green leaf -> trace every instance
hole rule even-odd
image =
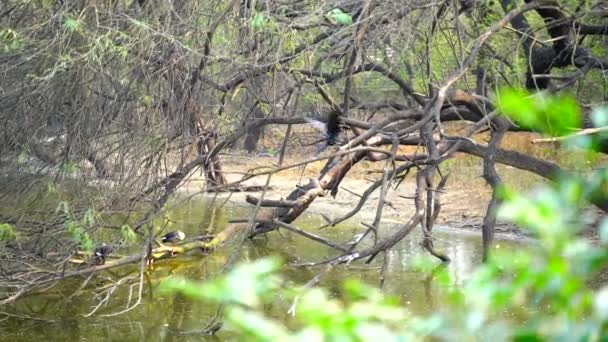
[[[343,284],[345,294],[351,299],[356,300],[366,299],[374,297],[378,294],[376,290],[356,280],[350,279]]]
[[[323,341],[323,332],[320,328],[316,327],[307,327],[300,331],[292,338],[294,342],[300,342],[319,341]]]
[[[64,20],[63,26],[67,31],[74,32],[80,31],[81,27],[81,23],[80,21],[69,16],[66,16]]]
[[[137,235],[129,225],[124,225],[122,226],[121,227],[121,233],[122,241],[127,244],[135,242],[137,239]]]
[[[18,155],[16,160],[18,164],[23,164],[28,161],[27,160],[29,157],[28,153],[24,150],[22,150]]]
[[[6,52],[6,53],[14,51],[18,49],[22,46],[22,41],[21,37],[17,32],[7,28],[0,30],[0,48],[1,48],[0,52]]]
[[[298,317],[299,317],[310,324],[321,326],[327,322],[327,320],[341,312],[341,306],[334,300],[329,299],[324,291],[318,288],[314,288],[307,291],[302,297],[297,312]]]
[[[82,221],[82,222],[85,226],[90,227],[94,226],[95,222],[96,213],[94,209],[90,208],[88,209],[87,209],[83,216]]]
[[[514,341],[519,342],[540,342],[545,340],[533,329],[526,327],[525,329],[521,329],[517,331],[513,339]]]
[[[360,341],[399,341],[396,337],[386,326],[378,324],[373,324],[364,322],[355,327],[354,331]]]
[[[6,242],[11,240],[15,238],[16,236],[13,226],[7,223],[1,223],[0,226],[0,242]]]
[[[205,297],[202,291],[202,284],[200,283],[188,280],[182,277],[172,277],[160,283],[159,290],[162,292],[180,292],[188,297],[195,299],[202,299]]]
[[[80,243],[80,249],[84,251],[92,252],[94,250],[95,246],[94,242],[93,241],[88,233],[84,232],[81,238]]]
[[[53,0],[43,0],[42,3],[42,7],[45,9],[49,9],[54,5],[55,1]]]
[[[202,284],[186,281],[182,279],[172,280],[166,285],[162,286],[166,290],[180,291],[195,298],[203,298],[222,303],[240,304],[251,307],[258,307],[261,303],[261,296],[267,295],[271,295],[277,287],[279,279],[273,275],[279,267],[280,263],[278,259],[274,258],[266,258],[255,261],[254,263],[238,265],[225,276]]]
[[[499,92],[498,103],[499,110],[524,128],[538,131],[553,136],[559,136],[568,134],[581,127],[581,120],[580,111],[576,102],[573,98],[566,96],[562,96],[558,97],[554,96],[549,97],[542,94],[537,94],[533,96],[524,90],[507,88],[503,89]]]
[[[70,215],[69,205],[68,202],[64,201],[61,201],[58,205],[56,212],[57,213],[61,212],[62,213],[69,217]]]
[[[47,192],[50,194],[54,194],[54,195],[58,194],[58,191],[57,186],[53,181],[49,181],[47,184]]]
[[[331,23],[344,26],[351,25],[352,23],[352,18],[349,14],[345,13],[340,9],[338,8],[334,8],[326,14],[326,16]]]
[[[266,20],[263,14],[258,12],[253,18],[252,21],[252,26],[256,29],[260,29],[264,28],[265,24],[266,24]]]
[[[76,163],[71,161],[67,161],[63,163],[62,162],[61,166],[63,170],[64,171],[69,174],[75,173],[79,171],[80,170],[80,166]]]
[[[226,317],[230,324],[239,328],[239,331],[247,337],[241,340],[268,341],[285,341],[289,340],[289,332],[279,323],[267,318],[261,314],[238,307],[231,307],[227,310]]]

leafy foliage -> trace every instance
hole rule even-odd
[[[67,218],[64,224],[65,228],[74,242],[78,244],[79,249],[90,252],[94,250],[95,244],[89,231],[95,223],[97,213],[92,209],[88,209],[84,214],[81,219],[74,217],[70,211],[69,206],[67,202],[61,202],[57,210],[62,211]]]
[[[70,16],[66,16],[64,20],[63,25],[66,30],[70,32],[76,32],[80,31],[82,27],[82,23],[77,19],[74,18]]]
[[[252,20],[251,25],[256,29],[262,29],[266,24],[266,19],[263,14],[264,13],[256,13]]]
[[[0,242],[4,242],[9,241],[15,238],[16,236],[13,226],[7,223],[0,223]]]
[[[23,43],[21,38],[19,34],[15,31],[11,29],[0,29],[0,52],[5,53],[13,52],[17,50],[21,47]]]
[[[239,331],[243,338],[260,341],[357,340],[367,340],[373,338],[385,338],[392,341],[397,334],[412,335],[406,332],[406,311],[398,307],[395,301],[384,297],[378,290],[367,287],[355,281],[347,282],[344,287],[345,294],[353,301],[349,304],[330,298],[325,290],[317,288],[302,292],[295,289],[284,289],[279,286],[283,281],[275,274],[281,264],[275,259],[265,257],[250,264],[243,264],[236,267],[224,277],[202,284],[179,278],[171,278],[161,285],[165,291],[180,291],[194,299],[203,299],[228,305],[226,315],[227,320],[233,328]],[[262,303],[278,295],[294,298],[293,312],[303,327],[296,331],[292,332],[280,323],[266,317],[258,311]]]
[[[581,126],[580,118],[581,118],[577,103],[573,98],[567,96],[549,97],[541,93],[532,95],[522,90],[509,88],[500,91],[498,101],[501,112],[513,119],[525,128],[531,129],[554,136],[566,135]]]
[[[260,297],[276,289],[279,283],[277,278],[271,275],[279,269],[280,263],[277,259],[263,259],[251,265],[246,264],[238,266],[226,276],[217,280],[203,284],[198,284],[179,278],[172,278],[168,281],[163,283],[163,288],[167,290],[179,290],[192,297],[197,298],[204,298],[220,302],[224,302],[256,308],[260,306]]]
[[[137,235],[129,225],[124,225],[122,226],[121,227],[121,241],[126,244],[134,243],[137,239]]]
[[[338,25],[347,26],[352,24],[352,18],[349,14],[345,13],[340,9],[338,8],[334,8],[326,14],[326,16],[330,22],[331,22]]]

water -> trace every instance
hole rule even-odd
[[[159,283],[172,275],[179,275],[198,280],[208,279],[216,275],[232,253],[231,246],[227,246],[208,256],[191,255],[157,263],[153,272],[146,273],[141,304],[122,314],[117,314],[135,303],[139,288],[136,281],[120,286],[114,292],[108,293],[115,281],[129,275],[138,280],[138,266],[130,266],[109,271],[91,279],[87,289],[77,292],[84,279],[73,279],[41,293],[28,296],[9,308],[0,308],[0,339],[8,341],[33,341],[37,340],[62,341],[90,340],[133,341],[231,340],[232,334],[224,329],[216,336],[189,335],[188,333],[206,326],[215,313],[216,307],[212,304],[187,300],[179,294],[168,294],[157,290]],[[445,300],[440,287],[431,275],[417,271],[412,263],[416,256],[426,254],[420,246],[420,234],[417,230],[390,250],[384,291],[397,297],[406,308],[415,314],[426,314],[441,307]],[[300,262],[316,261],[335,255],[335,251],[287,231],[268,233],[268,239],[262,237],[244,244],[240,260],[251,260],[270,255],[278,255],[288,264]],[[175,222],[170,229],[182,229],[189,235],[200,235],[210,228],[216,232],[228,224],[229,220],[247,217],[248,209],[229,205],[214,210],[200,200],[175,206],[168,214]],[[440,227],[434,235],[436,248],[446,253],[452,262],[446,266],[456,285],[464,282],[481,259],[481,237]],[[332,295],[339,297],[341,293],[340,285],[344,279],[354,278],[374,286],[379,285],[379,269],[382,257],[368,265],[361,262],[335,268],[321,279],[320,285],[326,287]],[[337,242],[346,242],[353,235],[364,231],[358,219],[335,227],[317,230],[323,223],[321,217],[306,213],[293,224]],[[290,283],[303,284],[320,272],[320,267],[304,268],[286,266],[281,273]],[[264,309],[273,317],[287,317],[286,311],[290,303],[284,298],[277,299]],[[381,226],[382,234],[389,234],[398,227],[388,223]],[[109,293],[108,301],[93,314],[88,316]],[[499,241],[500,248],[512,246],[513,242]]]

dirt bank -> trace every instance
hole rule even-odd
[[[450,179],[441,195],[442,208],[437,224],[460,230],[481,234],[481,224],[492,192],[482,177],[482,165],[480,159],[463,156],[457,156],[441,165],[443,174],[449,174]],[[356,164],[341,183],[340,190],[335,198],[329,196],[315,199],[308,211],[333,219],[339,218],[356,207],[362,193],[379,177],[383,163],[364,162]],[[309,178],[318,176],[325,162],[316,162],[272,174],[271,188],[265,195],[265,199],[280,199],[286,197],[296,185],[308,183]],[[223,166],[228,182],[237,181],[250,171],[260,172],[276,167],[277,157],[266,155],[249,155],[240,153],[222,156]],[[390,204],[385,207],[383,219],[398,222],[406,222],[412,214],[414,207],[411,197],[415,191],[415,178],[413,171],[396,189],[391,188],[386,199]],[[499,164],[497,169],[505,184],[519,191],[529,191],[545,180],[536,175]],[[372,222],[375,213],[380,191],[375,190],[354,218],[355,222],[365,221]],[[498,221],[496,228],[497,236],[505,238],[523,238],[529,235],[511,223]],[[585,214],[585,221],[588,227],[583,233],[593,239],[597,239],[597,224],[602,214],[594,208],[590,208]],[[282,165],[292,165],[316,157],[315,151],[300,151],[298,158],[291,157],[286,159]],[[234,192],[221,194],[222,198],[228,195],[233,203],[241,205],[245,204],[245,195],[255,195],[259,193]],[[205,183],[203,178],[192,178],[184,189],[189,192],[201,191]],[[263,175],[243,182],[243,185],[262,187],[266,182],[267,176]]]
[[[442,209],[437,224],[461,230],[481,233],[480,228],[491,193],[482,176],[480,160],[468,159],[458,159],[447,164],[443,171],[450,174],[450,179],[441,196]],[[381,163],[369,163],[363,162],[353,168],[341,185],[340,190],[335,198],[329,196],[315,199],[308,212],[324,215],[330,219],[338,218],[355,208],[360,199],[359,195],[363,193],[377,177]],[[307,183],[310,177],[317,177],[324,163],[318,162],[273,174],[271,181],[271,188],[265,195],[266,199],[283,199],[298,184]],[[385,206],[383,219],[398,222],[406,222],[414,210],[413,202],[410,197],[415,193],[415,176],[408,176],[396,189],[392,188],[387,197],[389,205]],[[263,171],[276,165],[276,157],[266,156],[230,155],[223,157],[223,165],[228,181],[237,181],[249,170]],[[539,178],[512,168],[500,166],[499,172],[507,179],[516,181],[515,186],[519,188],[528,187],[539,180]],[[355,218],[355,222],[373,220],[379,198],[379,190],[377,190],[369,198]],[[501,222],[497,225],[497,233],[508,238],[524,237],[524,233],[512,224]],[[230,201],[238,204],[244,204],[246,194],[256,195],[257,193],[237,192],[233,193],[222,193],[221,197],[230,196]],[[189,192],[200,191],[204,185],[204,178],[192,178],[184,189]],[[250,186],[263,186],[266,182],[266,174],[246,181],[242,184]],[[313,156],[304,156],[300,159],[285,160],[284,166],[296,163]]]

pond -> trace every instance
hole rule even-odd
[[[229,245],[208,256],[192,255],[156,263],[153,271],[146,273],[141,304],[123,314],[116,314],[126,309],[129,299],[132,305],[137,298],[138,286],[123,285],[111,293],[108,301],[93,314],[88,316],[104,298],[115,281],[129,274],[138,276],[137,266],[108,271],[90,279],[87,289],[80,289],[84,279],[76,279],[20,300],[0,316],[1,340],[14,341],[59,340],[68,341],[85,340],[146,341],[230,340],[232,335],[224,328],[215,337],[188,333],[206,326],[217,310],[215,305],[203,302],[193,302],[180,295],[157,291],[159,283],[174,274],[197,280],[205,280],[217,275],[234,250]],[[388,294],[398,297],[401,303],[414,314],[427,314],[442,306],[445,300],[440,286],[431,275],[416,270],[413,263],[416,256],[426,254],[420,245],[420,230],[415,230],[412,234],[398,244],[390,251],[384,289]],[[245,261],[272,255],[279,255],[287,264],[321,260],[326,257],[335,255],[335,251],[285,230],[244,243],[239,259]],[[229,220],[246,217],[251,209],[233,205],[215,206],[201,200],[178,205],[167,214],[175,221],[171,228],[184,230],[189,236],[200,235],[210,226],[217,232],[227,225]],[[479,235],[437,226],[435,235],[435,248],[446,253],[452,260],[446,267],[457,285],[465,281],[481,258],[481,244]],[[342,282],[346,279],[354,278],[373,286],[379,286],[379,269],[383,258],[378,258],[369,265],[359,262],[335,268],[321,279],[320,285],[326,287],[333,296],[340,296]],[[324,222],[320,216],[306,213],[293,224],[337,242],[346,242],[355,234],[361,233],[364,229],[357,218],[335,227],[317,230]],[[281,273],[290,283],[303,284],[320,272],[320,267],[307,268],[286,266]],[[283,298],[276,298],[276,302],[264,308],[271,316],[285,319],[290,302]],[[397,223],[386,223],[381,226],[384,237],[397,227]],[[513,248],[517,242],[503,240],[495,242],[501,248]],[[90,291],[91,286],[97,288],[94,293]]]

